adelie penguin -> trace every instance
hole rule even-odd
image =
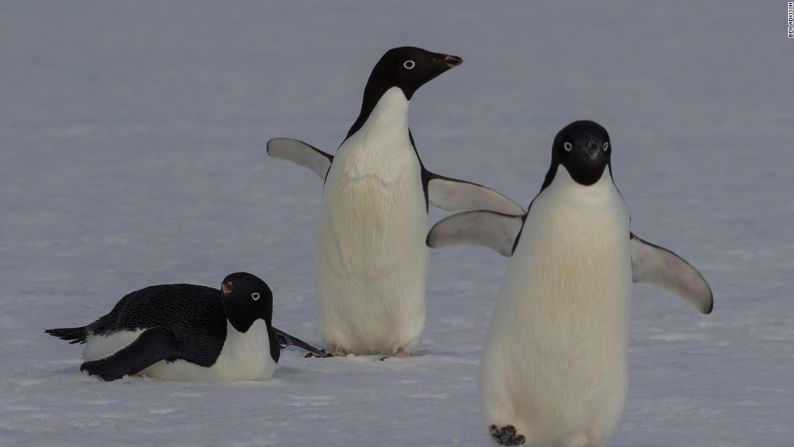
[[[323,202],[316,248],[315,278],[321,331],[329,351],[335,354],[376,354],[400,357],[410,356],[419,345],[425,322],[425,286],[429,254],[424,242],[428,224],[428,203],[449,211],[487,209],[503,213],[521,214],[523,209],[505,196],[481,185],[438,175],[427,170],[419,157],[414,140],[408,126],[409,102],[421,86],[462,62],[460,57],[436,53],[413,47],[402,47],[388,50],[374,67],[365,88],[360,112],[334,156],[300,141],[280,138],[269,140],[267,150],[269,155],[288,160],[309,168],[324,180]]]
[[[108,382],[129,375],[141,375],[167,380],[200,381],[262,380],[272,376],[280,356],[280,350],[294,344],[318,356],[324,353],[272,326],[272,293],[267,284],[252,274],[242,272],[228,275],[223,281],[220,290],[198,285],[178,284],[152,286],[131,293],[123,297],[109,313],[87,326],[72,328],[49,329],[46,333],[73,343],[86,343],[81,370]]]
[[[502,282],[483,350],[480,379],[482,414],[492,440],[499,445],[602,447],[620,419],[627,393],[627,355],[632,282],[656,283],[687,300],[705,315],[713,311],[712,291],[698,270],[669,250],[649,243],[631,233],[623,199],[613,181],[611,161],[612,145],[606,129],[591,121],[577,121],[563,128],[554,139],[551,164],[541,188],[526,214],[515,216],[483,210],[452,215],[436,224],[428,235],[428,246],[435,247],[457,244],[484,245],[512,258]]]

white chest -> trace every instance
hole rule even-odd
[[[142,375],[159,378],[163,380],[206,381],[261,380],[271,377],[275,371],[277,365],[272,359],[269,352],[269,339],[266,324],[263,320],[259,319],[244,333],[238,332],[231,324],[227,322],[227,336],[221,352],[214,365],[208,368],[202,367],[183,360],[178,360],[174,362],[159,362],[143,371]]]
[[[375,177],[385,187],[405,181],[410,181],[419,171],[419,163],[409,139],[407,116],[409,103],[400,89],[393,88],[384,93],[361,128],[347,139],[338,150],[326,183],[326,188],[331,187],[338,181],[353,182]]]
[[[408,102],[401,90],[394,88],[384,94],[361,129],[345,141],[339,150],[326,179],[318,245],[318,265],[353,273],[376,276],[391,270],[405,258],[426,251],[423,241],[427,230],[427,212],[421,176],[421,166],[409,138],[407,123]]]
[[[502,295],[506,305],[533,311],[543,311],[542,319],[565,325],[567,321],[583,330],[600,331],[599,325],[612,322],[601,318],[623,319],[630,294],[631,275],[628,218],[625,212],[622,199],[606,173],[599,182],[587,188],[575,183],[561,165],[554,182],[535,199],[527,217],[519,243],[503,282]],[[592,321],[592,327],[588,324],[581,326],[586,321]]]

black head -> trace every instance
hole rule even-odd
[[[272,292],[266,283],[256,276],[249,273],[241,272],[228,275],[221,284],[222,303],[226,317],[238,332],[246,332],[257,319],[263,319],[270,329],[272,316]]]
[[[461,64],[464,60],[457,56],[431,52],[420,48],[412,47],[397,47],[389,50],[382,56],[373,69],[366,85],[360,114],[348,133],[348,137],[354,133],[360,128],[385,92],[394,87],[401,89],[406,99],[410,100],[415,92],[423,85],[448,70]]]
[[[383,92],[392,87],[400,87],[409,101],[418,88],[441,74],[463,62],[460,57],[437,53],[414,47],[400,47],[388,50],[374,67],[367,84],[367,90],[372,85],[376,87],[383,87]]]
[[[544,182],[543,188],[549,185],[553,179],[559,165],[563,165],[574,180],[581,185],[588,186],[594,184],[601,178],[604,171],[610,164],[610,158],[612,150],[610,139],[606,129],[592,121],[583,120],[571,123],[558,132],[553,143],[551,165]]]

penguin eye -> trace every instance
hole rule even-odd
[[[603,151],[606,152],[608,151],[609,147],[609,142],[604,142],[603,145]]]
[[[412,70],[415,66],[416,65],[414,61],[412,60],[407,60],[403,63],[403,67],[408,70]]]
[[[563,146],[565,150],[565,151],[570,152],[572,149],[572,145],[571,143],[566,141],[567,142],[564,142]]]
[[[257,292],[255,292],[251,294],[251,298],[255,301],[258,301],[260,298],[260,294]]]

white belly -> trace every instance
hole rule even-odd
[[[389,91],[372,113],[367,125],[345,142],[339,150],[326,180],[316,254],[316,280],[321,330],[327,343],[356,354],[391,354],[400,348],[410,353],[418,345],[424,325],[425,313],[424,292],[429,253],[424,243],[427,229],[427,214],[421,176],[421,167],[409,140],[407,125],[399,116],[388,118],[388,113],[380,110],[381,106],[398,107],[401,101],[408,105],[400,91],[394,95]]]
[[[209,367],[203,367],[184,360],[177,360],[172,362],[160,361],[141,371],[138,375],[156,378],[163,380],[216,382],[240,380],[262,380],[270,378],[275,371],[276,365],[269,353],[269,340],[265,322],[260,319],[255,322],[247,332],[239,333],[231,324],[227,324],[227,337],[221,352],[215,363]],[[87,362],[106,357],[134,342],[142,330],[118,332],[108,336],[88,336],[84,357]]]
[[[570,446],[601,445],[617,424],[624,405],[627,389],[627,348],[631,295],[631,269],[628,221],[621,198],[607,175],[590,188],[576,185],[560,165],[555,181],[536,198],[528,215],[520,241],[503,281],[486,340],[481,368],[481,398],[485,423],[499,426],[513,424],[527,439],[527,445]]]

